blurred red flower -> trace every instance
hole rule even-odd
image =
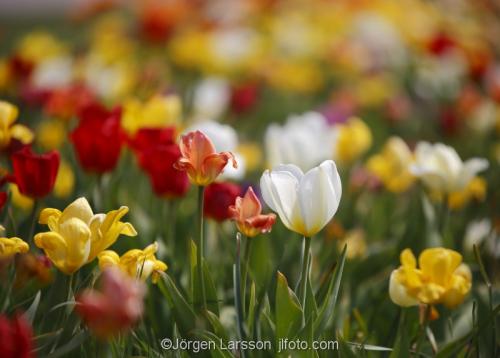
[[[259,91],[258,85],[252,82],[235,85],[232,89],[230,102],[231,108],[234,112],[238,114],[248,112],[255,106],[258,99]]]
[[[13,174],[8,180],[16,183],[21,193],[32,198],[41,198],[49,194],[53,189],[59,168],[60,156],[57,151],[52,151],[42,154],[37,154],[33,153],[30,147],[25,147],[11,155],[13,170]]]
[[[129,277],[119,269],[115,267],[111,267],[105,269],[102,275],[101,290],[88,289],[76,297],[77,304],[76,311],[94,334],[99,338],[103,339],[107,339],[112,337],[119,333],[128,331],[140,318],[143,312],[143,300],[145,293],[145,288],[143,283],[133,278]]]
[[[209,218],[211,218],[219,222],[229,219],[232,215],[229,209],[230,206],[234,204],[236,199],[241,193],[241,187],[233,183],[225,182],[220,183],[213,183],[206,187],[204,194],[204,215]]]
[[[153,190],[156,195],[168,198],[185,196],[189,188],[189,180],[186,173],[176,170],[173,166],[181,156],[180,150],[178,144],[171,144],[169,145],[161,145],[143,150],[138,155],[140,167],[148,174]]]
[[[0,315],[0,357],[5,358],[27,358],[34,357],[32,350],[32,328],[23,315],[16,315],[10,320],[4,315]]]
[[[110,111],[98,104],[92,104],[84,108],[79,114],[80,120],[78,126],[70,135],[75,149],[78,160],[83,169],[88,172],[101,173],[112,171],[115,167],[118,161],[125,138],[120,124],[121,118],[121,109],[119,108]]]
[[[166,145],[175,144],[175,127],[167,127],[165,128],[142,128],[138,130],[132,138],[129,138],[128,143],[131,148],[137,153],[141,152],[149,148],[154,147],[161,145]]]

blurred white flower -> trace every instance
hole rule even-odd
[[[490,100],[483,100],[480,104],[473,112],[471,116],[467,122],[470,128],[480,133],[488,133],[496,124],[499,113],[498,108],[494,102]]]
[[[32,75],[32,84],[35,88],[42,89],[51,89],[59,87],[63,87],[69,85],[73,79],[74,75],[72,58],[67,57],[59,57],[46,60],[36,66]]]
[[[488,160],[480,158],[473,158],[463,162],[456,152],[454,148],[441,143],[431,144],[427,142],[418,142],[415,152],[415,160],[414,164],[410,165],[410,170],[415,176],[420,178],[430,189],[442,192],[448,192],[459,191],[465,188],[470,181],[475,177],[477,173],[485,170],[488,166]]]
[[[230,88],[228,82],[222,78],[214,77],[209,77],[199,82],[194,90],[193,99],[193,117],[196,119],[204,119],[217,120],[224,113],[228,106],[230,98]]]
[[[478,246],[484,243],[484,247],[493,257],[498,258],[500,257],[500,244],[498,244],[497,236],[490,220],[486,218],[485,219],[477,220],[470,222],[467,227],[465,232],[463,244],[464,250],[472,253],[474,245]]]
[[[265,145],[268,164],[271,167],[286,163],[293,164],[304,170],[310,169],[327,159],[332,158],[334,151],[335,133],[328,125],[325,118],[321,114],[314,112],[308,112],[301,115],[293,115],[289,117],[285,125],[271,124],[267,129],[265,135]]]
[[[340,202],[342,191],[340,178],[335,163],[331,160],[327,160],[304,174],[297,166],[290,164],[277,166],[272,171],[266,170],[259,181],[264,201],[271,209],[277,213],[285,226],[291,230],[307,237],[311,237],[321,230],[333,217],[337,210]]]
[[[246,167],[244,157],[237,152],[239,142],[237,133],[235,129],[228,125],[226,125],[213,121],[207,120],[209,121],[201,121],[194,124],[187,128],[183,133],[187,133],[198,130],[205,134],[213,143],[217,152],[232,152],[235,156],[236,160],[238,164],[238,168],[234,168],[231,163],[227,164],[223,172],[220,176],[221,179],[227,179],[240,180],[244,178]]]

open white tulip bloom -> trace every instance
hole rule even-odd
[[[277,166],[272,171],[266,170],[261,177],[260,183],[263,199],[270,208],[277,213],[284,224],[288,228],[309,238],[321,230],[332,218],[336,212],[340,202],[342,190],[340,178],[334,161],[327,160],[304,174],[297,166],[290,164]]]
[[[415,176],[420,178],[430,189],[448,193],[464,189],[473,178],[480,172],[484,170],[488,167],[488,160],[480,158],[473,158],[463,162],[456,152],[454,148],[441,143],[431,144],[427,142],[418,142],[415,152],[415,162],[410,166],[410,170]]]

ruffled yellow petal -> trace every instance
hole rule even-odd
[[[27,127],[23,125],[19,124],[14,124],[10,129],[10,133],[12,138],[19,140],[21,143],[25,144],[29,144],[33,141],[34,137],[34,133]]]
[[[25,253],[29,251],[29,246],[26,242],[21,239],[16,237],[10,238],[0,238],[0,259],[6,259],[20,253]]]

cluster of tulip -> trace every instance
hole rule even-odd
[[[78,8],[72,19],[79,32],[77,41],[68,41],[47,30],[16,34],[8,51],[0,47],[0,297],[0,357],[121,356],[210,356],[214,357],[335,356],[431,356],[495,356],[499,354],[497,284],[500,230],[496,186],[500,177],[500,81],[495,19],[485,14],[492,4],[454,2],[454,11],[443,11],[447,2],[403,1],[245,0],[154,0],[122,2],[95,0]],[[214,342],[210,352],[165,352],[162,339]],[[222,348],[232,341],[272,341],[271,348],[255,351]],[[282,339],[308,342],[308,349],[280,351]],[[312,348],[318,341],[338,341],[337,351]]]

